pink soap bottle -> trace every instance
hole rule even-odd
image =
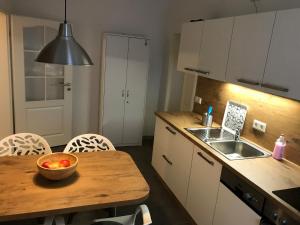
[[[282,160],[283,158],[284,151],[286,146],[286,141],[283,134],[281,135],[280,136],[275,143],[275,145],[272,155],[273,158],[277,160]]]

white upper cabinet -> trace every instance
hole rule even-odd
[[[192,71],[198,68],[199,56],[200,47],[202,35],[203,26],[204,22],[200,21],[198,22],[191,22],[183,24],[182,28],[179,53],[177,69],[180,71],[185,72],[194,72]]]
[[[230,47],[230,43],[232,34],[233,22],[233,17],[229,17],[231,18],[226,18],[210,20],[205,21],[203,30],[203,34],[200,51],[198,68],[199,72],[199,75],[213,79],[224,81],[225,79],[226,68],[228,60],[228,56]]]
[[[271,44],[268,56],[265,73],[262,84],[263,90],[273,94],[296,99],[300,99],[300,92],[299,88],[300,82],[300,65],[299,61],[300,57],[300,31],[299,27],[300,15],[300,9],[293,9],[291,10],[278,11],[276,17]]]
[[[262,81],[269,47],[272,34],[272,31],[275,19],[275,12],[267,12],[269,13],[264,13],[242,16],[236,17],[233,30],[231,45],[226,76],[226,81],[248,87],[257,89]]]

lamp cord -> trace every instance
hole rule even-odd
[[[65,17],[64,22],[66,25],[67,22],[67,18],[66,20],[67,16],[67,0],[65,0]]]

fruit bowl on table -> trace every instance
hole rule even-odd
[[[41,156],[37,161],[37,165],[39,173],[44,177],[50,180],[61,180],[66,178],[72,175],[76,170],[77,165],[78,163],[78,159],[75,155],[68,153],[51,153],[53,154],[49,154]]]

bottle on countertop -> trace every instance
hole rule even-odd
[[[282,160],[283,158],[284,151],[286,146],[286,141],[284,136],[283,134],[281,135],[280,136],[275,143],[274,149],[272,155],[273,158],[277,160]]]

